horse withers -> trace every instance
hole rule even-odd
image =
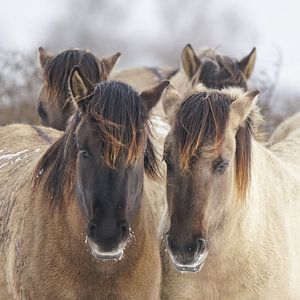
[[[70,75],[69,86],[75,111],[64,134],[49,128],[24,125],[13,125],[0,128],[0,140],[2,145],[0,152],[1,191],[0,244],[1,259],[0,291],[1,299],[159,299],[161,272],[158,240],[157,235],[157,211],[162,191],[153,188],[152,184],[158,175],[158,168],[148,120],[150,109],[155,105],[168,82],[164,82],[152,89],[139,94],[126,84],[113,81],[107,81],[94,85],[87,79],[79,69],[75,68]],[[57,141],[53,144],[51,139],[57,137]]]

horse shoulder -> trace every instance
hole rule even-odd
[[[21,233],[35,220],[33,208],[32,179],[34,168],[38,160],[47,148],[49,143],[42,138],[33,126],[17,124],[5,126],[0,128],[0,180],[1,185],[0,198],[0,237],[1,269],[0,286],[4,284],[16,299],[22,291],[22,286],[18,278],[20,278],[24,265],[22,249],[23,240],[21,240]],[[51,133],[51,130],[45,129],[45,132],[55,138],[59,137],[59,133]],[[28,249],[33,249],[30,244]],[[30,229],[32,234],[33,226]]]

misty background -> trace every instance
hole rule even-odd
[[[37,58],[37,49],[41,45],[55,54],[65,49],[74,47],[88,49],[100,58],[110,55],[118,51],[123,52],[117,69],[141,66],[178,67],[182,49],[189,42],[196,49],[206,46],[216,48],[222,53],[239,59],[248,54],[255,45],[257,49],[257,60],[254,73],[249,86],[262,90],[261,102],[268,124],[268,130],[272,130],[278,122],[300,109],[300,61],[298,51],[300,44],[300,23],[299,18],[300,4],[298,0],[275,1],[265,0],[242,1],[236,0],[126,0],[47,0],[13,0],[7,1],[1,0],[0,21],[0,125],[15,122],[38,122],[36,108],[36,96],[41,83],[41,79]]]

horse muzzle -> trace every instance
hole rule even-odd
[[[201,270],[205,262],[209,252],[208,246],[208,242],[204,239],[200,239],[196,240],[191,243],[180,245],[176,244],[171,238],[168,234],[166,237],[166,248],[170,256],[172,262],[176,270],[182,272],[197,272]]]
[[[94,257],[98,260],[104,260],[102,261],[109,260],[114,260],[114,261],[122,259],[124,255],[124,251],[126,247],[127,243],[127,240],[126,240],[122,242],[116,247],[114,248],[110,251],[106,251],[102,250],[100,246],[95,243],[89,238],[87,236],[87,242],[89,246]]]

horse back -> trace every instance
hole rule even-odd
[[[53,141],[60,136],[60,132],[51,129],[38,126],[33,126],[16,124],[0,127],[0,184],[1,188],[0,193],[0,296],[3,292],[1,286],[9,286],[13,279],[14,273],[16,268],[22,268],[16,261],[16,253],[19,249],[18,238],[24,222],[23,218],[30,206],[30,201],[32,193],[31,188],[31,181],[34,168],[38,160]]]

